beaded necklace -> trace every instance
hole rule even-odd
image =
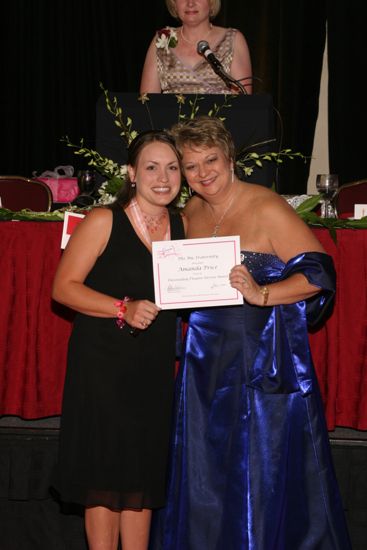
[[[167,215],[168,218],[168,213],[169,212],[165,211],[155,216],[144,213],[141,209],[135,197],[130,202],[127,208],[128,208],[136,228],[141,238],[150,249],[151,249],[152,238],[149,229],[151,229],[151,233],[156,232],[162,224],[163,220]],[[170,240],[170,224],[168,221],[166,230],[162,240]],[[159,217],[161,218],[160,223],[159,222]],[[154,222],[153,220],[157,220]]]

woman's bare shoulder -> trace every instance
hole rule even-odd
[[[324,252],[323,248],[311,230],[294,209],[282,196],[269,190],[269,193],[264,193],[264,200],[258,205],[259,221],[265,233],[267,234],[276,254],[285,261],[299,253],[310,251],[317,251]]]
[[[284,200],[276,192],[271,189],[259,184],[253,183],[243,182],[242,188],[242,192],[240,196],[243,200],[250,201],[258,202],[262,204],[265,201],[270,203],[279,199]]]
[[[97,206],[91,209],[86,216],[86,220],[89,224],[98,225],[103,225],[107,223],[111,223],[112,219],[112,211],[110,208]]]
[[[85,239],[89,240],[91,235],[93,235],[93,241],[103,240],[104,241],[111,231],[112,223],[112,210],[105,207],[95,207],[88,212],[82,222],[78,224],[73,233],[74,240]]]
[[[242,192],[240,195],[240,202],[247,210],[256,215],[257,219],[263,218],[269,221],[280,216],[289,216],[294,219],[298,218],[293,209],[286,201],[283,197],[273,190],[258,184],[246,183],[243,187]]]

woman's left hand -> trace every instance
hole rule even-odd
[[[124,320],[132,327],[141,330],[145,330],[153,323],[157,316],[160,310],[154,303],[148,300],[132,300],[125,303],[126,311],[124,316]]]
[[[256,282],[248,270],[244,265],[237,265],[232,268],[229,277],[230,283],[232,287],[238,290],[242,294],[244,298],[249,304],[256,305],[262,305],[263,296],[260,292],[260,286]]]

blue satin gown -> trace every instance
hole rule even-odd
[[[160,511],[153,520],[151,549],[158,550],[347,550],[351,548],[331,458],[323,411],[308,344],[307,323],[316,323],[332,299],[335,287],[335,274],[331,258],[323,253],[309,253],[298,255],[285,265],[275,256],[261,253],[243,252],[243,261],[260,284],[270,283],[298,272],[303,272],[311,283],[323,289],[321,293],[306,302],[262,308],[245,304],[241,306],[203,309],[191,312],[183,361],[177,383],[176,409],[171,454],[171,467],[166,508]]]

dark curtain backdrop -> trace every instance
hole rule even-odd
[[[137,92],[146,50],[155,30],[167,24],[176,24],[168,14],[163,0],[137,1],[105,0],[13,0],[1,3],[1,116],[3,143],[1,148],[0,173],[31,176],[33,171],[39,172],[63,164],[72,164],[76,169],[85,167],[84,161],[72,153],[60,139],[67,134],[74,142],[83,137],[88,146],[93,147],[95,138],[95,105],[100,94],[99,81],[110,91]],[[260,79],[255,81],[255,93],[271,93],[283,124],[278,123],[278,134],[282,146],[311,155],[318,108],[318,99],[326,20],[329,26],[330,161],[332,171],[339,173],[342,182],[365,177],[363,136],[366,119],[364,91],[359,79],[366,71],[367,45],[365,30],[367,9],[364,0],[337,1],[315,0],[240,0],[222,0],[222,10],[215,23],[239,28],[247,37],[252,55],[254,75]],[[309,165],[295,160],[286,162],[279,171],[278,190],[284,193],[300,193],[306,190]]]
[[[330,167],[332,172],[338,173],[342,182],[352,181],[367,177],[366,154],[367,102],[366,87],[364,83],[367,70],[367,38],[366,34],[367,18],[367,3],[362,0],[355,0],[351,2],[329,0],[329,16],[328,20],[329,38],[328,44],[329,52],[329,115]]]

